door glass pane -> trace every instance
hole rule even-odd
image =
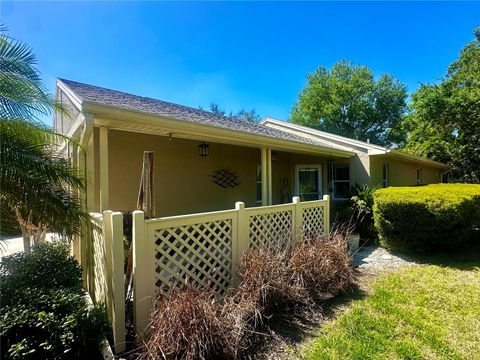
[[[316,168],[304,168],[298,170],[299,186],[299,194],[302,201],[315,200],[319,200],[319,170]]]

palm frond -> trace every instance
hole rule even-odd
[[[28,119],[50,114],[55,108],[55,103],[52,96],[48,94],[42,83],[39,71],[36,67],[37,61],[32,49],[26,44],[7,37],[3,32],[0,35],[0,117],[8,119],[23,118]]]

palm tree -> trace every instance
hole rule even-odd
[[[72,141],[38,122],[38,116],[49,114],[53,111],[63,111],[48,94],[43,86],[36,64],[36,57],[28,46],[7,36],[5,27],[0,26],[0,211],[0,232],[4,234],[12,231],[15,226],[21,229],[24,240],[24,250],[29,252],[32,239],[35,244],[44,240],[47,229],[68,237],[79,234],[82,222],[87,219],[80,200],[72,190],[84,190],[84,185],[81,174],[67,160],[56,153],[57,145],[60,141]]]

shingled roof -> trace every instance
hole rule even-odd
[[[147,97],[140,96],[118,91],[73,81],[64,79],[58,79],[84,102],[94,103],[111,107],[149,114],[181,121],[203,124],[214,127],[232,130],[245,133],[264,136],[311,145],[314,145],[334,150],[343,150],[321,142],[308,139],[304,137],[268,127],[260,124],[241,120],[228,117],[203,110]]]

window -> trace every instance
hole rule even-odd
[[[301,201],[306,201],[317,200],[321,199],[322,195],[322,166],[318,164],[312,164],[310,165],[296,165],[296,194],[300,197]]]
[[[388,177],[389,179],[389,166],[388,164],[384,164],[383,166],[382,175],[382,185],[384,188],[389,186]]]
[[[256,170],[256,204],[258,205],[262,205],[262,176],[261,171],[262,167],[261,165],[257,165]]]
[[[333,178],[333,199],[347,199],[349,195],[350,183],[349,164],[343,164],[341,165],[334,165]]]
[[[416,184],[418,185],[421,184],[422,178],[422,170],[421,168],[417,168]]]

